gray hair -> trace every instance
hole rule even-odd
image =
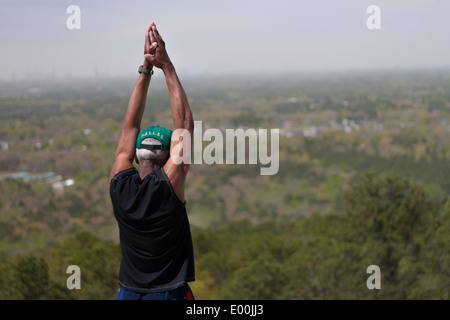
[[[169,157],[169,150],[156,150],[140,149],[136,148],[136,156],[140,164],[141,163],[145,161],[148,161],[155,165],[162,167],[165,164]],[[143,146],[144,145],[148,144],[153,145],[161,145],[161,142],[154,138],[147,138],[142,141]]]

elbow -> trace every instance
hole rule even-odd
[[[194,128],[194,121],[192,116],[191,116],[187,118],[185,122],[185,130],[186,128],[189,132],[193,132]]]
[[[178,128],[181,128],[186,130],[190,132],[193,132],[194,128],[194,122],[193,117],[191,112],[188,112],[184,114],[184,116],[178,124]],[[176,126],[177,128],[177,125]]]

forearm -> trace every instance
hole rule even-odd
[[[149,87],[150,83],[151,75],[141,73],[134,87],[130,97],[129,102],[126,113],[124,126],[137,128],[139,130],[144,111]]]
[[[175,68],[172,63],[163,68],[170,97],[171,102],[171,106],[173,118],[175,129],[182,128],[186,129],[192,132],[194,126],[192,113],[190,108],[186,94],[176,72]]]
[[[130,161],[134,158],[135,150],[135,144],[140,128],[141,122],[145,108],[146,99],[150,82],[151,76],[143,73],[139,77],[131,94],[125,117],[125,121],[122,128],[117,149],[116,150],[116,157],[120,154],[124,154]]]

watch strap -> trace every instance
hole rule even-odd
[[[138,72],[139,74],[143,73],[153,75],[154,71],[153,69],[146,69],[141,65],[140,67],[139,65]]]

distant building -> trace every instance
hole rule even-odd
[[[29,173],[24,171],[20,171],[18,172],[6,172],[0,173],[0,180],[11,179],[21,179],[26,182],[31,181],[33,176]]]
[[[8,150],[9,149],[9,145],[8,142],[4,141],[0,141],[0,149],[4,150]]]
[[[75,181],[72,179],[62,180],[62,176],[57,174],[53,172],[48,172],[36,174],[32,174],[28,172],[24,171],[20,171],[18,172],[0,172],[0,180],[11,179],[19,179],[25,182],[30,182],[28,181],[34,180],[42,183],[51,184],[55,190],[62,190],[67,187],[69,187],[75,184]]]

